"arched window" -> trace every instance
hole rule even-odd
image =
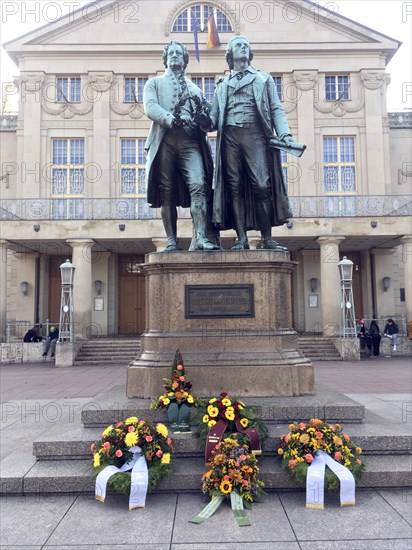
[[[178,16],[173,23],[172,32],[192,32],[192,19],[195,18],[197,22],[198,32],[207,32],[207,23],[210,16],[213,12],[217,30],[219,32],[233,32],[231,23],[227,17],[221,11],[209,4],[198,4],[187,8],[182,12]]]

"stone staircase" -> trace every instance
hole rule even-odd
[[[132,338],[103,338],[93,339],[84,343],[75,360],[74,366],[99,365],[111,365],[128,364],[134,360],[140,353],[140,338],[136,336]]]
[[[251,398],[248,403],[257,405],[264,420],[268,423],[269,437],[263,455],[259,459],[259,469],[267,490],[299,488],[281,467],[281,462],[276,452],[279,435],[288,431],[288,423],[293,420],[308,420],[316,416],[331,422],[339,422],[357,444],[363,448],[366,470],[359,486],[371,488],[380,487],[412,487],[412,436],[408,426],[395,425],[367,410],[360,404],[339,393],[319,386],[315,396],[268,398]],[[92,408],[88,407],[82,410],[80,424],[69,423],[56,425],[33,443],[33,455],[23,467],[17,466],[12,454],[1,463],[0,494],[64,493],[92,493],[94,489],[90,444],[99,438],[103,428],[116,421],[132,415],[167,424],[165,412],[149,410],[150,400],[126,399],[123,385],[97,397]],[[200,488],[200,479],[205,470],[204,459],[204,448],[193,434],[177,434],[173,436],[175,451],[172,475],[163,481],[157,492],[198,492]]]
[[[304,355],[306,357],[312,361],[341,361],[342,359],[339,353],[331,340],[320,336],[299,336],[298,343],[299,341],[299,349]]]

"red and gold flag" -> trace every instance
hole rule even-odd
[[[207,48],[211,48],[220,46],[220,41],[215,22],[213,13],[209,16],[208,23],[208,37]]]

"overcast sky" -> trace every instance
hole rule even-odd
[[[412,92],[408,96],[405,92],[405,88],[412,90],[411,58],[412,42],[412,0],[336,0],[330,1],[320,0],[318,3],[333,10],[337,15],[341,14],[404,43],[386,69],[391,75],[391,84],[388,90],[388,111],[394,111],[412,107]],[[7,42],[32,30],[54,19],[59,10],[63,14],[73,11],[73,5],[78,6],[91,2],[87,0],[0,0],[1,15],[0,28],[0,37],[1,43]],[[2,47],[1,52],[1,81],[5,82],[19,72]],[[235,0],[227,0],[230,6]],[[60,6],[56,9],[56,4]],[[44,9],[45,4],[48,8]]]

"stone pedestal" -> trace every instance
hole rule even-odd
[[[232,251],[154,253],[147,255],[143,270],[146,277],[146,331],[141,338],[141,356],[129,366],[127,380],[127,397],[153,398],[163,392],[162,378],[171,376],[171,366],[176,349],[182,352],[187,370],[187,377],[193,384],[195,395],[210,396],[225,390],[236,396],[251,396],[255,397],[303,395],[314,393],[314,377],[312,364],[298,349],[297,333],[292,329],[291,302],[291,275],[294,265],[288,254],[262,250]],[[201,291],[204,284],[207,290],[214,284],[221,295],[209,300]],[[188,298],[188,286],[194,291],[194,297]],[[243,307],[249,299],[251,308]],[[196,318],[189,306],[194,306]],[[224,309],[227,316],[218,315]],[[233,285],[243,285],[244,289]],[[210,317],[204,316],[209,311]]]

